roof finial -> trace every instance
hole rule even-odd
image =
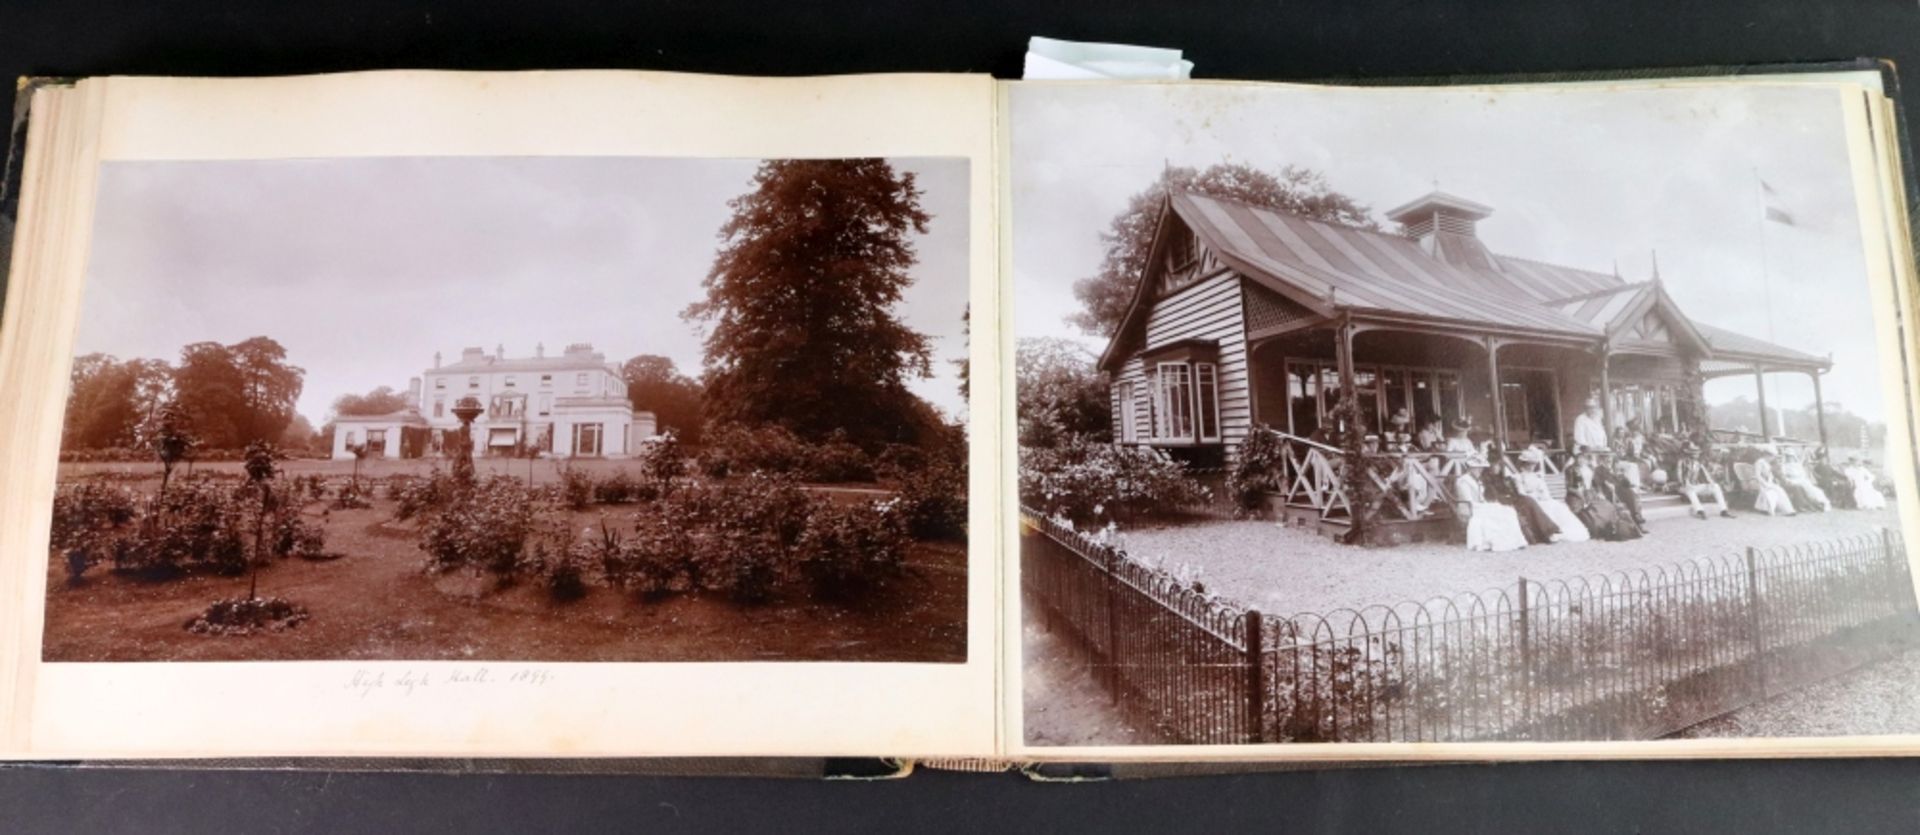
[[[1432,189],[1435,193],[1440,191],[1440,181],[1436,174],[1432,179]]]
[[[1651,249],[1651,280],[1656,284],[1661,283],[1661,278],[1659,270],[1657,255],[1657,249]]]
[[[1622,278],[1619,267],[1617,255],[1613,260],[1612,274],[1615,279],[1618,280]]]

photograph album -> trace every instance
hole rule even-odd
[[[39,760],[249,757],[876,757],[997,762],[1310,761],[1905,755],[1920,753],[1920,604],[1905,538],[1920,524],[1914,265],[1899,114],[1879,70],[1807,70],[1711,78],[1364,87],[1212,81],[997,81],[981,75],[888,75],[773,79],[630,72],[380,73],[252,79],[110,77],[27,83],[2,205],[13,205],[0,334],[0,757]]]

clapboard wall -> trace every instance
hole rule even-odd
[[[1114,418],[1113,431],[1116,440],[1122,438],[1121,391],[1130,383],[1135,389],[1135,418],[1143,444],[1151,433],[1150,392],[1142,355],[1165,345],[1187,339],[1202,339],[1217,342],[1219,401],[1222,437],[1231,458],[1250,425],[1250,400],[1243,307],[1245,296],[1240,276],[1225,269],[1153,302],[1146,321],[1144,345],[1125,360],[1110,387]]]

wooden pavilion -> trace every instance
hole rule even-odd
[[[1563,454],[1570,446],[1572,421],[1589,398],[1598,398],[1608,428],[1634,423],[1649,435],[1707,429],[1702,386],[1710,377],[1752,375],[1761,401],[1761,429],[1752,440],[1780,440],[1765,404],[1764,376],[1782,372],[1809,375],[1817,393],[1828,359],[1706,324],[1682,311],[1655,276],[1647,281],[1493,253],[1476,234],[1492,208],[1437,190],[1386,213],[1400,229],[1384,232],[1334,224],[1190,192],[1173,193],[1163,204],[1147,265],[1122,324],[1099,361],[1110,380],[1116,441],[1155,447],[1203,467],[1226,464],[1253,426],[1263,425],[1305,445],[1331,427],[1330,411],[1352,390],[1365,429],[1384,433],[1390,415],[1404,408],[1417,426],[1467,418],[1503,453],[1538,443]],[[1825,444],[1825,418],[1817,408],[1820,443]]]

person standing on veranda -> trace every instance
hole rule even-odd
[[[1598,398],[1589,398],[1585,403],[1585,410],[1574,420],[1573,431],[1573,441],[1576,452],[1609,450],[1610,446],[1609,434],[1602,421],[1602,411]]]

